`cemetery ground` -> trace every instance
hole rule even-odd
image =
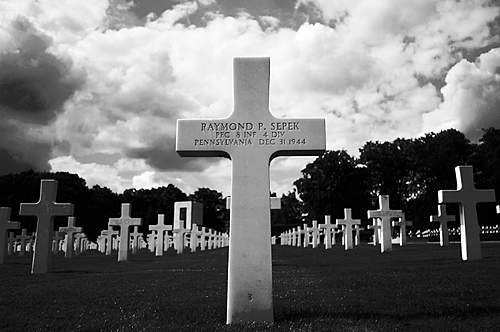
[[[477,261],[461,262],[459,244],[452,244],[444,249],[434,244],[411,242],[407,247],[394,246],[391,253],[380,254],[380,248],[364,243],[350,251],[345,251],[338,245],[331,250],[277,246],[273,246],[273,284],[275,322],[273,326],[225,325],[226,306],[227,248],[189,254],[178,255],[168,251],[164,257],[156,257],[147,250],[132,256],[128,262],[116,262],[116,255],[105,256],[92,251],[69,260],[57,256],[53,261],[52,272],[44,275],[29,275],[30,257],[9,257],[0,270],[0,330],[24,331],[117,330],[208,331],[212,330],[231,331],[250,330],[291,331],[350,331],[431,330],[498,331],[500,324],[500,243],[482,243],[484,259]]]

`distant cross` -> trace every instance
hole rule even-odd
[[[449,239],[448,222],[456,221],[455,215],[448,215],[446,209],[446,204],[438,204],[438,215],[430,215],[430,222],[439,222],[440,226],[439,225],[440,245],[441,247],[449,245]]]
[[[312,247],[315,248],[316,248],[319,243],[320,233],[320,228],[318,228],[318,224],[317,220],[313,220],[312,223],[312,227],[309,227],[308,230],[311,234],[312,240]]]
[[[135,254],[138,252],[139,246],[139,238],[142,237],[143,234],[138,231],[138,226],[134,226],[134,230],[130,235],[132,242],[132,253]]]
[[[113,246],[113,237],[119,235],[119,232],[114,230],[113,231],[113,227],[108,225],[108,229],[107,230],[103,230],[101,231],[101,235],[105,236],[106,239],[105,252],[106,255],[109,256],[112,254]]]
[[[188,234],[188,229],[184,228],[182,224],[177,228],[172,230],[174,238],[175,246],[178,254],[182,254],[183,253],[184,245],[185,245],[184,240],[184,236],[187,232]],[[213,240],[212,245],[216,246],[215,245],[215,232],[213,235]]]
[[[400,246],[405,246],[407,243],[407,237],[406,226],[411,226],[413,225],[412,221],[406,220],[404,213],[403,212],[403,216],[399,218],[399,220],[393,222],[393,226],[399,226],[399,232],[400,230],[399,238],[399,242]]]
[[[308,226],[307,224],[303,224],[303,228],[302,233],[304,236],[303,243],[303,247],[306,248],[309,246],[309,233]]]
[[[296,247],[300,247],[302,244],[301,245],[301,240],[303,232],[300,226],[298,226],[291,229],[295,232],[295,239],[294,243],[291,244]]]
[[[14,232],[9,232],[8,241],[7,253],[8,255],[12,255],[15,250],[15,237]]]
[[[297,246],[297,238],[300,236],[296,228],[292,228],[291,233],[292,237],[291,242],[291,246]]]
[[[354,228],[355,231],[354,246],[359,246],[360,242],[360,231],[365,229],[359,225],[355,225]]]
[[[207,248],[208,243],[207,242],[207,238],[209,238],[210,234],[210,232],[204,227],[202,227],[202,233],[200,237],[200,249],[201,251],[205,251],[205,249],[209,249],[211,248]]]
[[[163,256],[164,250],[164,240],[165,232],[172,230],[172,225],[165,225],[165,223],[164,214],[158,214],[157,220],[157,224],[155,225],[149,225],[149,230],[152,231],[156,231],[157,233],[156,254],[156,256]]]
[[[381,221],[381,253],[387,252],[392,250],[392,235],[391,220],[394,218],[399,218],[403,216],[402,210],[390,210],[389,195],[379,195],[379,210],[368,210],[368,218],[379,218]]]
[[[26,241],[31,239],[32,237],[32,236],[27,234],[27,229],[23,228],[21,231],[21,235],[16,236],[16,240],[19,240],[20,246],[19,252],[19,256],[24,256],[24,255],[26,252]]]
[[[344,228],[344,235],[343,233],[344,240],[344,244],[345,250],[348,250],[353,249],[353,226],[356,225],[360,225],[361,221],[362,220],[356,219],[352,219],[352,210],[349,208],[345,208],[344,211],[344,219],[336,219],[337,226],[338,225],[342,225]]]
[[[33,274],[45,273],[48,271],[50,248],[51,250],[51,237],[53,229],[53,221],[55,216],[69,216],[73,214],[73,204],[69,203],[56,203],[57,189],[57,180],[41,180],[39,201],[36,203],[21,203],[19,216],[36,216],[37,220],[35,250],[33,256],[31,272]]]
[[[147,241],[148,249],[151,251],[149,252],[155,253],[156,251],[157,232],[156,231],[152,231],[152,233],[148,234],[147,237]]]
[[[0,207],[0,264],[4,264],[7,254],[7,248],[9,244],[8,239],[8,229],[20,229],[20,222],[14,222],[9,220],[11,215],[11,207]]]
[[[60,250],[60,243],[64,238],[64,237],[60,231],[55,231],[53,232],[52,243],[52,251],[54,254],[58,254]]]
[[[196,224],[192,224],[192,228],[190,232],[190,244],[189,242],[191,252],[196,252],[198,245],[199,241],[198,240],[198,236],[202,235],[202,232],[199,230],[197,225]]]
[[[129,236],[130,226],[139,226],[143,223],[141,218],[130,218],[131,207],[129,203],[121,203],[121,218],[110,218],[108,225],[111,226],[118,226],[120,229],[120,240],[118,254],[118,262],[127,261],[128,257],[129,245]]]
[[[473,170],[472,166],[457,166],[455,169],[457,185],[457,190],[439,190],[438,195],[438,203],[458,203],[460,212],[461,246],[462,260],[470,260],[481,259],[480,232],[477,216],[476,204],[482,202],[495,202],[495,190],[479,190],[475,188],[473,176]]]
[[[334,224],[331,224],[331,216],[329,215],[325,215],[325,223],[319,225],[320,229],[324,229],[324,243],[325,249],[331,249],[332,245],[332,230],[334,231],[338,226]],[[333,236],[335,236],[334,234],[333,232]]]
[[[373,220],[372,225],[368,225],[367,227],[368,229],[372,229],[374,230],[373,241],[373,245],[375,246],[379,244],[379,235],[381,226],[378,220],[378,218],[373,218]]]
[[[74,236],[75,251],[75,253],[79,255],[80,254],[85,250],[83,243],[85,241],[83,241],[86,237],[87,236],[83,233],[76,233]]]
[[[65,250],[65,257],[70,259],[73,255],[74,241],[74,234],[82,232],[82,227],[76,227],[75,224],[75,217],[68,217],[68,222],[66,227],[61,227],[59,228],[59,232],[61,232],[66,233]]]
[[[216,120],[177,120],[177,132],[176,149],[181,156],[222,156],[232,159],[232,197],[230,223],[227,306],[227,323],[248,322],[273,322],[270,223],[269,164],[272,159],[281,155],[317,155],[325,150],[325,119],[277,119],[269,111],[269,75],[270,63],[269,58],[235,58],[234,63],[234,112],[229,118]]]

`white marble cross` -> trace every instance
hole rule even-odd
[[[53,229],[53,221],[55,216],[69,216],[73,214],[73,204],[69,203],[56,203],[57,189],[57,180],[41,180],[39,201],[36,203],[21,203],[19,215],[26,216],[37,216],[37,222],[35,248],[33,256],[31,274],[47,273],[49,264],[49,257],[51,246],[51,237]]]
[[[26,252],[26,240],[28,240],[32,238],[32,236],[27,234],[27,229],[23,228],[20,235],[17,235],[15,239],[18,240],[19,240],[19,245],[20,247],[19,252],[19,256],[24,256],[24,255]]]
[[[303,242],[303,247],[306,248],[309,246],[309,233],[307,224],[303,224],[303,228],[302,233],[304,235]]]
[[[82,227],[76,227],[75,224],[75,217],[68,217],[68,222],[66,227],[61,227],[59,228],[59,232],[61,232],[66,233],[65,250],[65,256],[66,258],[70,258],[73,256],[73,252],[74,234],[82,232]]]
[[[360,231],[365,229],[359,225],[355,225],[354,228],[355,231],[354,246],[359,246],[360,242]]]
[[[143,223],[141,218],[130,218],[131,207],[129,203],[121,203],[121,218],[109,218],[108,226],[118,226],[120,229],[120,240],[118,254],[118,262],[127,261],[128,257],[129,245],[129,236],[130,226],[139,226]]]
[[[175,244],[175,247],[177,251],[177,254],[182,254],[184,249],[185,244],[184,241],[184,235],[190,231],[181,225],[178,226],[180,227],[172,230]],[[214,232],[213,237],[213,244],[215,247],[215,236],[216,234]]]
[[[379,210],[368,210],[368,218],[379,218],[381,221],[381,253],[392,251],[392,235],[391,220],[394,218],[400,218],[404,215],[401,210],[390,210],[390,204],[388,195],[379,195]]]
[[[325,249],[331,249],[332,245],[332,229],[334,231],[338,226],[334,224],[331,224],[331,216],[329,215],[325,215],[325,219],[324,217],[325,222],[324,224],[320,224],[319,227],[324,230],[324,238],[323,242],[324,242]],[[335,238],[333,237],[333,238],[335,242]],[[335,236],[334,232],[333,236]]]
[[[80,254],[85,251],[84,240],[85,238],[86,240],[86,235],[83,233],[78,233],[74,234],[74,239],[75,253],[79,255]]]
[[[358,219],[352,219],[352,210],[349,208],[345,208],[344,211],[344,219],[336,219],[337,226],[338,225],[342,225],[344,228],[343,234],[344,240],[344,246],[345,250],[349,250],[353,248],[353,226],[356,225],[360,225],[362,220]]]
[[[406,220],[404,213],[403,212],[403,216],[398,219],[400,220],[394,221],[393,222],[393,226],[399,226],[399,232],[400,230],[399,238],[399,242],[400,246],[405,246],[407,243],[407,239],[406,226],[410,226],[413,225],[412,221]]]
[[[20,229],[20,222],[14,222],[9,220],[11,215],[11,207],[0,207],[0,264],[4,263],[7,255],[8,239],[8,229]]]
[[[59,251],[61,241],[64,240],[64,237],[60,231],[55,231],[53,232],[52,241],[52,251],[54,254],[58,254],[60,250]]]
[[[11,255],[14,253],[15,249],[15,233],[13,232],[9,232],[8,239],[7,255]]]
[[[312,223],[312,227],[308,227],[307,231],[311,233],[312,241],[312,247],[315,248],[316,248],[319,243],[320,235],[320,228],[318,228],[318,224],[317,220],[313,220]]]
[[[325,150],[325,119],[277,119],[269,111],[269,77],[270,63],[269,58],[235,58],[234,63],[234,110],[232,115],[226,119],[212,120],[177,120],[177,132],[176,149],[181,156],[222,156],[232,159],[232,195],[230,223],[227,306],[227,323],[262,321],[273,322],[270,223],[269,164],[272,159],[281,155],[317,155]]]
[[[106,237],[106,242],[105,253],[108,257],[109,256],[112,254],[113,246],[113,240],[114,236],[118,236],[119,235],[119,231],[117,231],[113,230],[112,226],[109,226],[108,224],[108,229],[106,230],[101,231],[101,234]]]
[[[205,251],[205,249],[209,249],[211,248],[207,248],[208,243],[207,238],[209,238],[210,234],[210,231],[206,231],[208,230],[204,227],[202,227],[202,233],[200,236],[200,249],[201,251]]]
[[[139,238],[142,237],[143,233],[140,233],[138,230],[138,226],[134,226],[134,230],[130,235],[132,242],[132,253],[135,254],[138,252],[139,246]]]
[[[163,256],[164,250],[164,246],[165,232],[172,230],[172,225],[165,225],[165,223],[164,214],[158,214],[157,223],[156,225],[149,225],[149,230],[152,231],[156,231],[157,233],[156,248],[156,256]]]
[[[430,222],[439,222],[440,224],[439,228],[440,242],[441,247],[449,245],[449,239],[448,222],[456,221],[455,215],[448,215],[446,209],[446,204],[438,204],[438,215],[430,215]]]
[[[375,246],[379,244],[379,235],[381,226],[378,220],[378,218],[373,218],[372,225],[368,225],[367,228],[369,229],[373,229],[374,232],[373,237],[373,245]]]
[[[192,227],[190,233],[190,244],[189,242],[191,252],[195,253],[199,243],[198,238],[198,236],[202,236],[202,233],[198,228],[197,224],[192,224]]]
[[[457,190],[438,190],[438,203],[458,203],[460,212],[461,244],[462,261],[470,260],[481,259],[480,232],[477,216],[476,204],[480,202],[495,202],[495,190],[479,190],[475,188],[473,176],[473,170],[472,166],[456,166],[455,170],[457,185]]]

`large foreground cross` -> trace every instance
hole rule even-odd
[[[56,216],[69,216],[73,214],[73,204],[69,203],[56,203],[57,189],[57,181],[50,179],[42,179],[40,187],[40,195],[37,203],[21,203],[19,216],[37,216],[37,222],[35,248],[33,256],[31,271],[32,274],[47,273],[49,264],[49,255],[51,246],[54,218]]]
[[[269,112],[269,79],[270,63],[269,58],[235,58],[234,63],[234,110],[231,116],[225,119],[209,120],[177,120],[177,131],[176,150],[182,156],[222,156],[232,159],[232,199],[231,203],[227,303],[227,324],[252,321],[273,322],[271,259],[269,173],[269,163],[275,157],[285,155],[316,155],[325,150],[325,119],[277,119]]]
[[[438,203],[458,203],[460,212],[461,244],[461,248],[462,260],[468,260],[481,259],[480,230],[477,217],[476,204],[482,202],[495,202],[495,190],[479,190],[475,188],[473,176],[473,170],[472,166],[457,166],[455,169],[457,185],[457,190],[438,190]]]

